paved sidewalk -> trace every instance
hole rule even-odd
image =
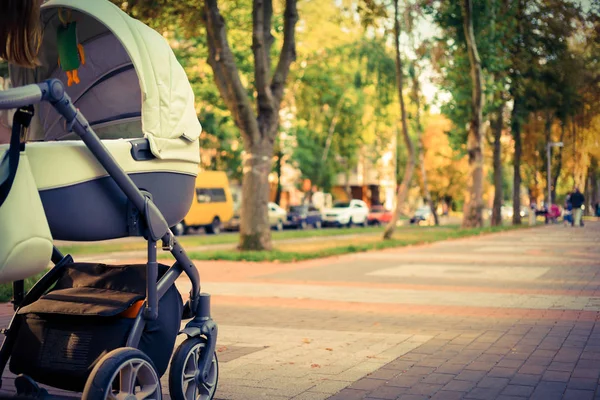
[[[597,323],[600,307],[600,223],[589,222],[582,229],[557,225],[398,249],[291,264],[212,262],[198,263],[204,291],[213,294],[213,316],[219,324],[220,383],[216,399],[293,399],[297,400],[376,399],[599,399],[600,357],[600,327]],[[190,288],[182,278],[177,285],[184,294]]]

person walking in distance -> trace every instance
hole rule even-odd
[[[582,226],[582,207],[585,201],[584,195],[580,192],[578,187],[575,187],[570,199],[572,204],[573,219],[572,226]]]

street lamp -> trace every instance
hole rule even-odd
[[[547,145],[547,177],[548,199],[548,211],[550,211],[550,206],[552,205],[551,190],[551,147],[562,147],[564,146],[563,142],[549,142]]]

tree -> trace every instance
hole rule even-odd
[[[252,53],[254,60],[253,91],[249,91],[242,81],[239,68],[238,49],[230,45],[225,20],[220,10],[217,0],[191,1],[172,2],[167,0],[137,0],[131,1],[113,0],[131,14],[148,22],[153,26],[164,27],[182,26],[188,37],[198,37],[198,15],[205,29],[208,64],[212,67],[213,77],[221,97],[241,134],[244,149],[242,199],[239,248],[247,250],[271,249],[271,238],[267,207],[270,190],[268,176],[271,171],[274,147],[279,125],[279,112],[282,105],[286,81],[292,64],[296,59],[295,27],[298,20],[296,0],[285,0],[282,31],[283,38],[278,61],[274,69],[272,63],[272,48],[275,41],[273,34],[273,0],[252,0]],[[246,0],[234,4],[246,10],[247,16]]]
[[[444,31],[444,35],[438,38],[433,65],[442,76],[440,88],[449,92],[452,96],[447,103],[442,106],[442,112],[452,120],[453,126],[448,132],[451,145],[457,151],[471,158],[471,182],[473,183],[473,172],[477,172],[475,182],[479,181],[476,185],[470,184],[470,190],[479,186],[483,196],[484,183],[483,140],[485,134],[482,127],[486,120],[491,120],[493,139],[494,196],[493,223],[500,223],[500,208],[502,203],[504,182],[501,162],[502,158],[500,140],[504,127],[504,120],[497,118],[502,116],[502,110],[509,97],[507,92],[509,63],[508,45],[512,37],[513,17],[507,1],[483,0],[471,4],[471,24],[466,24],[472,31],[472,40],[465,27],[465,8],[463,2],[426,2],[424,9]],[[476,44],[478,63],[469,49],[469,42]],[[479,120],[479,136],[472,135],[475,119]],[[479,105],[478,85],[481,90],[481,114],[473,112]],[[478,225],[483,216],[477,210],[474,215]],[[474,195],[469,191],[465,210],[470,207],[468,199]],[[478,163],[472,161],[481,153],[482,160]],[[477,202],[483,208],[482,197]],[[469,213],[465,211],[465,223]],[[474,70],[477,78],[472,80]],[[478,164],[482,168],[474,168]]]
[[[280,57],[275,70],[271,74],[271,50],[274,40],[271,31],[273,9],[272,0],[253,0],[253,17],[252,46],[254,57],[254,73],[257,105],[255,111],[240,78],[235,61],[228,42],[224,18],[221,16],[216,0],[205,0],[203,17],[206,28],[209,56],[208,62],[214,71],[215,82],[242,135],[245,151],[244,157],[240,235],[240,249],[257,250],[271,249],[271,238],[267,204],[269,200],[270,187],[268,177],[271,170],[274,145],[279,125],[279,111],[283,97],[285,84],[291,64],[295,59],[295,26],[298,19],[295,0],[286,0],[284,13],[283,42]]]
[[[471,68],[472,92],[472,119],[470,123],[468,139],[468,149],[471,180],[469,187],[469,194],[465,204],[464,215],[462,226],[467,228],[476,227],[481,227],[483,223],[482,213],[483,209],[483,146],[482,123],[482,112],[484,103],[481,61],[478,54],[475,36],[473,31],[472,10],[471,0],[463,0],[463,24]]]
[[[416,163],[412,141],[409,135],[406,112],[403,94],[404,80],[402,61],[400,53],[400,28],[398,0],[394,0],[394,40],[397,88],[400,106],[402,125],[402,134],[408,154],[403,179],[397,190],[396,203],[395,208],[390,221],[386,227],[383,235],[384,239],[391,239],[395,230],[399,216],[407,196],[410,183],[412,179]]]
[[[503,199],[503,179],[502,156],[501,140],[504,123],[503,121],[504,103],[501,104],[495,113],[491,126],[493,133],[493,165],[494,195],[492,211],[491,224],[493,226],[498,226],[502,224],[502,219],[501,210]]]

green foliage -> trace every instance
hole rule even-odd
[[[303,177],[309,179],[325,190],[330,189],[337,174],[341,173],[356,165],[358,152],[362,145],[385,146],[389,140],[384,139],[380,132],[387,131],[382,125],[393,126],[393,114],[389,113],[388,107],[394,100],[394,61],[388,56],[384,43],[380,40],[372,40],[362,39],[357,42],[353,42],[334,47],[314,54],[308,59],[304,68],[296,72],[295,76],[298,81],[298,89],[295,95],[297,113],[293,133],[296,137],[297,145],[293,154],[293,159],[302,171]]]
[[[451,93],[452,99],[442,107],[442,112],[453,122],[453,126],[449,131],[449,140],[453,149],[465,152],[468,128],[468,124],[471,119],[472,83],[470,75],[470,66],[463,26],[461,2],[426,2],[424,9],[443,30],[444,36],[436,38],[437,51],[444,53],[443,57],[439,57],[437,68],[443,75],[441,89]],[[506,101],[506,92],[508,85],[508,71],[510,67],[510,52],[509,43],[514,35],[514,9],[510,7],[503,7],[500,2],[492,0],[473,1],[473,29],[484,76],[484,96],[487,98],[483,112],[484,116],[497,109],[500,104]]]

